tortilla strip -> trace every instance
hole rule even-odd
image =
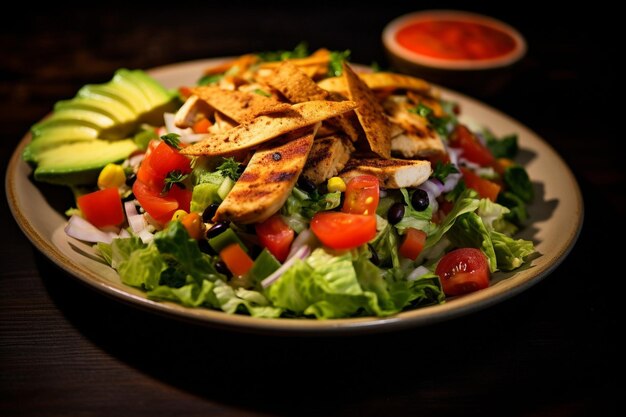
[[[348,89],[348,97],[356,103],[358,107],[355,110],[368,142],[372,151],[378,155],[387,159],[391,157],[391,149],[390,124],[385,115],[384,109],[377,100],[373,92],[367,86],[344,61],[343,64],[343,73]]]
[[[329,92],[317,86],[314,81],[295,65],[289,61],[284,61],[278,66],[272,72],[264,81],[284,95],[290,102],[297,103],[315,100],[322,100],[327,98]]]
[[[337,102],[325,101],[312,101],[293,105],[290,111],[273,117],[264,115],[259,116],[249,122],[240,125],[226,132],[218,134],[209,134],[201,141],[182,149],[181,153],[188,155],[205,155],[209,156],[220,155],[226,155],[238,151],[254,147],[269,140],[281,135],[303,127],[309,126],[321,121],[355,109],[357,103],[350,101]]]
[[[204,86],[192,88],[192,93],[197,96],[203,101],[235,121],[241,123],[261,115],[287,111],[291,109],[290,105],[255,93],[225,90],[215,86]]]
[[[330,51],[324,48],[320,48],[309,56],[310,57],[300,58],[288,59],[289,62],[299,67],[307,67],[312,66],[316,67],[321,66],[327,66],[330,61]],[[260,68],[275,68],[279,66],[283,61],[275,61],[273,62],[265,62],[260,64]]]
[[[314,132],[308,128],[308,133],[295,139],[287,135],[270,144],[264,146],[255,152],[241,176],[219,207],[213,220],[217,221],[228,220],[242,224],[254,223],[263,221],[275,213],[283,206],[302,171],[313,143]]]
[[[209,75],[220,74],[225,72],[236,66],[237,66],[237,73],[241,73],[248,69],[252,65],[258,62],[259,59],[257,55],[251,54],[245,54],[234,59],[230,60],[209,68],[205,69],[204,74]]]
[[[375,73],[360,73],[359,76],[371,90],[390,89],[401,89],[413,91],[417,91],[423,93],[430,93],[431,87],[429,83],[424,80],[406,75],[382,72]],[[322,80],[317,85],[328,91],[333,92],[345,93],[347,90],[347,86],[343,77],[333,77]]]

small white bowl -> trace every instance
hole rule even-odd
[[[392,64],[397,70],[425,78],[432,81],[453,87],[469,86],[471,89],[484,87],[492,90],[494,84],[502,84],[503,77],[510,77],[510,68],[524,57],[527,48],[525,39],[518,31],[506,23],[490,17],[469,12],[448,10],[428,10],[400,16],[389,23],[385,28],[382,35],[382,40]],[[398,32],[414,24],[428,21],[448,21],[473,23],[506,34],[513,42],[512,49],[500,55],[487,58],[465,59],[442,58],[424,54],[408,48],[400,43],[397,38]]]

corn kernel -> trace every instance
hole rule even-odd
[[[188,214],[185,210],[180,209],[175,211],[171,219],[171,221],[179,221]]]
[[[338,192],[336,191],[344,192],[346,189],[346,185],[342,178],[338,177],[333,177],[328,180],[327,184],[327,188],[329,192]]]
[[[99,175],[98,179],[97,184],[100,189],[111,188],[113,187],[118,188],[123,185],[126,181],[126,176],[124,170],[120,165],[109,163],[102,170]]]

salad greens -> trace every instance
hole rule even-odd
[[[110,174],[101,191],[85,192],[88,197],[115,188],[112,204],[121,220],[100,219],[100,225],[89,218],[90,207],[78,196],[78,208],[68,212],[97,237],[95,246],[104,261],[117,271],[123,284],[143,290],[150,299],[265,318],[302,317],[320,319],[393,315],[408,309],[444,303],[447,295],[458,295],[445,286],[454,275],[473,278],[468,259],[458,260],[450,271],[440,272],[447,256],[467,248],[483,259],[484,274],[519,269],[534,252],[533,243],[513,236],[529,220],[527,207],[534,199],[533,185],[524,167],[512,161],[519,149],[517,135],[497,137],[488,129],[474,134],[458,118],[456,105],[424,92],[421,80],[413,79],[394,90],[372,93],[370,99],[384,113],[405,105],[402,116],[417,123],[442,147],[418,158],[431,157],[431,176],[426,173],[409,187],[392,186],[385,165],[374,175],[360,175],[376,185],[357,187],[344,168],[352,152],[369,149],[364,128],[347,146],[337,129],[351,120],[334,115],[325,126],[348,154],[343,162],[328,170],[316,181],[302,174],[303,167],[272,165],[293,155],[275,152],[265,168],[280,179],[275,183],[291,181],[285,193],[272,200],[272,211],[265,216],[238,219],[218,213],[235,193],[232,189],[264,173],[247,171],[255,157],[249,149],[185,157],[185,147],[207,134],[247,123],[212,108],[210,115],[192,113],[190,127],[180,128],[173,124],[174,114],[165,115],[165,128],[144,123],[146,114],[136,114],[125,159],[116,169],[121,179]],[[246,55],[209,72],[198,81],[198,86],[213,85],[230,92],[238,89],[237,98],[245,109],[261,103],[284,106],[288,98],[273,85],[255,78],[258,71],[272,71],[278,61],[291,60],[306,67],[321,56],[321,68],[303,68],[300,81],[309,80],[309,88],[335,105],[342,100],[342,83],[351,71],[344,71],[351,52],[321,50],[311,55],[305,42],[292,49]],[[331,228],[325,236],[323,228],[341,220],[362,221],[356,229]],[[266,195],[253,188],[237,202],[242,205]],[[150,81],[131,71],[126,75],[143,87]],[[328,237],[348,237],[348,243],[329,244]],[[321,82],[327,80],[339,90],[321,91]],[[312,134],[301,164],[310,161]],[[159,89],[154,108],[169,96]],[[407,135],[413,130],[401,125],[402,117],[394,119]],[[364,238],[354,243],[349,239],[365,230]],[[57,126],[48,127],[47,134],[53,141]],[[197,130],[197,122],[203,122],[203,130]],[[114,233],[109,226],[122,226]],[[411,91],[411,83],[422,87]],[[82,229],[76,236],[86,236]]]

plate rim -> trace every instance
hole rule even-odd
[[[366,317],[323,320],[278,318],[278,319],[259,318],[238,314],[229,314],[216,310],[186,307],[172,302],[154,301],[130,292],[130,288],[120,283],[120,288],[116,287],[88,268],[75,263],[52,244],[20,210],[16,181],[21,169],[32,170],[21,158],[22,151],[31,138],[31,133],[26,133],[13,152],[6,170],[5,189],[10,210],[19,227],[33,245],[49,259],[75,279],[115,299],[151,312],[221,329],[253,333],[316,336],[394,331],[438,323],[479,311],[511,298],[542,280],[560,265],[574,247],[584,223],[584,204],[580,188],[570,168],[550,144],[525,125],[508,115],[478,100],[447,88],[436,86],[444,95],[453,95],[503,119],[508,123],[522,128],[534,140],[538,140],[562,166],[559,172],[564,175],[574,194],[576,220],[558,251],[552,254],[552,262],[540,266],[531,277],[517,282],[513,276],[506,279],[509,284],[505,288],[494,286],[465,296],[446,303],[404,311],[389,317]],[[209,65],[229,58],[222,57],[188,61],[161,66],[148,70],[152,74],[176,72],[195,65]]]

